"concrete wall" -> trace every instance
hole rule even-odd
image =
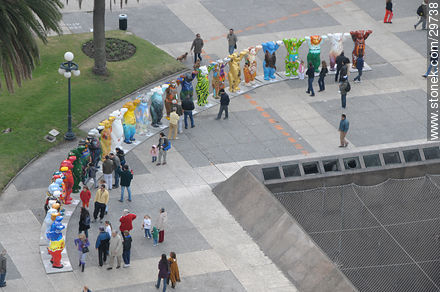
[[[311,239],[298,223],[294,220],[266,187],[246,167],[241,169],[228,179],[215,187],[213,191],[222,203],[257,243],[265,253],[285,274],[300,291],[357,291],[351,283]]]

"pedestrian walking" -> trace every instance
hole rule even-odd
[[[123,267],[125,268],[130,266],[130,254],[131,250],[132,238],[130,234],[129,235],[129,231],[125,230],[123,234],[123,253],[122,255],[124,263]]]
[[[340,69],[340,73],[339,82],[343,82],[344,80],[348,80],[348,72],[349,74],[348,66],[349,62],[350,62],[348,58],[345,58],[343,61],[342,65]]]
[[[155,287],[158,289],[159,289],[161,280],[163,279],[163,292],[165,292],[167,284],[166,284],[168,276],[170,271],[168,261],[166,257],[166,254],[162,254],[161,259],[158,264],[158,270],[159,270],[157,283],[156,283]]]
[[[109,235],[111,238],[112,230],[112,226],[110,222],[111,221],[105,221],[105,230]]]
[[[305,65],[303,60],[301,60],[299,66],[298,71],[298,75],[300,80],[304,80],[305,74]]]
[[[119,269],[121,265],[122,260],[123,246],[121,236],[115,231],[112,232],[112,236],[110,239],[110,244],[109,251],[110,257],[109,266],[106,270],[111,270],[113,267],[114,261],[116,257],[117,263],[116,269]]]
[[[354,79],[354,82],[361,82],[361,78],[364,65],[364,61],[362,53],[361,55],[360,53],[356,61],[356,67],[358,71],[358,77],[357,75]]]
[[[195,128],[193,116],[193,111],[195,108],[195,106],[193,100],[190,98],[186,98],[182,100],[182,107],[184,115],[184,121],[185,129],[189,128],[188,127],[187,119],[189,116],[191,123],[191,128]]]
[[[151,237],[151,219],[149,215],[145,215],[144,218],[142,227],[143,227],[145,233],[144,237],[150,239],[151,239],[152,235]]]
[[[82,203],[82,207],[84,207],[88,208],[89,206],[89,202],[91,198],[91,193],[88,187],[85,185],[82,190],[80,194],[80,198]],[[96,181],[95,182],[96,184]]]
[[[165,229],[167,222],[167,213],[164,208],[161,208],[157,222],[157,226],[159,231],[159,240],[158,242],[160,243],[164,241],[164,235]]]
[[[98,188],[97,177],[96,179],[96,174],[98,170],[97,167],[92,164],[94,163],[89,163],[86,169],[86,170],[88,177],[84,183],[85,187],[92,178],[93,180],[93,181],[95,189]]]
[[[223,111],[225,112],[225,116],[224,118],[225,120],[228,119],[228,107],[230,100],[229,96],[225,91],[224,89],[220,89],[219,91],[220,95],[220,107],[216,120],[218,120],[221,118]]]
[[[158,245],[159,231],[157,227],[155,226],[154,226],[152,231],[153,245],[153,246],[157,246]]]
[[[393,7],[392,0],[386,0],[386,12],[384,18],[384,23],[388,23],[390,24],[392,23],[393,13]]]
[[[7,264],[6,253],[7,253],[5,249],[4,248],[0,254],[0,287],[6,287],[6,281],[5,281],[7,270]]]
[[[308,88],[306,92],[306,93],[310,93],[310,96],[315,96],[315,94],[313,88],[313,83],[315,71],[315,68],[314,68],[312,63],[310,62],[309,61],[309,66],[306,72],[306,74],[308,77]]]
[[[150,150],[150,154],[152,158],[152,163],[154,163],[157,159],[158,154],[158,150],[156,145],[152,145],[152,148]]]
[[[349,129],[349,122],[346,118],[346,115],[342,113],[341,118],[338,131],[340,132],[340,143],[339,147],[347,147],[349,143],[347,142],[345,138]]]
[[[127,189],[128,195],[128,201],[130,202],[132,201],[131,196],[131,189],[130,185],[133,178],[133,172],[129,170],[129,167],[126,163],[122,168],[124,169],[122,170],[118,170],[121,180],[120,184],[121,186],[121,196],[119,202],[123,202],[124,196],[124,190]]]
[[[417,12],[416,12],[419,18],[417,23],[415,24],[414,25],[414,29],[417,29],[417,27],[421,22],[422,24],[422,30],[426,30],[426,26],[428,10],[427,8],[428,0],[423,0],[420,6],[418,7]]]
[[[102,223],[102,219],[104,218],[106,207],[108,203],[109,197],[109,193],[107,189],[106,191],[105,185],[101,185],[100,189],[98,189],[95,195],[94,204],[95,204],[94,209],[93,215],[94,219],[94,223],[97,219],[99,213],[100,220],[100,223]]]
[[[183,133],[183,110],[181,104],[178,103],[175,105],[176,109],[176,113],[177,113],[179,117],[178,124],[178,132],[179,134]]]
[[[104,227],[99,227],[100,232],[98,236],[95,244],[95,248],[98,249],[99,266],[102,267],[104,262],[106,262],[108,253],[109,252],[109,248],[111,236],[106,232]]]
[[[111,160],[109,155],[107,155],[106,154],[105,159],[102,165],[103,165],[103,173],[104,179],[106,182],[106,183],[108,190],[111,190],[112,188],[112,174],[114,170],[114,165],[112,160]]]
[[[346,98],[347,94],[350,90],[351,87],[348,81],[348,79],[343,79],[341,83],[339,85],[339,89],[341,96],[341,104],[342,108],[346,109]]]
[[[434,66],[438,66],[438,49],[439,48],[435,47],[430,51],[429,57],[430,55],[430,60],[427,71],[426,72],[422,77],[427,78],[428,74],[429,76],[431,72],[433,74],[430,75],[432,76],[435,74],[435,76],[439,75],[431,71],[432,67]]]
[[[124,231],[131,231],[133,228],[132,222],[136,219],[136,215],[132,213],[130,213],[128,209],[124,209],[123,214],[124,215],[120,217],[120,229],[122,236],[124,233]]]
[[[237,41],[238,41],[237,37],[234,33],[234,30],[231,28],[229,31],[229,33],[226,37],[228,41],[228,49],[229,55],[232,55],[237,47]]]
[[[90,229],[90,214],[88,210],[84,207],[81,207],[79,225],[79,232],[77,233],[81,234],[83,231],[86,237],[87,239],[88,237],[88,229]]]
[[[160,132],[160,136],[158,145],[159,151],[159,156],[157,166],[166,164],[166,158],[167,152],[171,147],[171,145],[167,138],[163,132]],[[161,162],[163,158],[163,163],[161,163]]]
[[[123,150],[121,148],[117,147],[114,149],[116,150],[116,154],[118,157],[120,161],[121,166],[125,165],[126,161],[125,158],[125,154]]]
[[[119,182],[120,176],[119,172],[121,168],[121,165],[119,157],[113,153],[110,153],[110,158],[113,162],[114,174],[115,179],[115,183],[113,184],[113,188],[118,188],[119,186]]]
[[[78,249],[79,257],[79,265],[81,268],[81,272],[85,272],[84,271],[86,260],[87,253],[89,252],[89,248],[88,248],[90,244],[85,234],[81,233],[78,237],[74,242]]]
[[[340,55],[336,57],[336,65],[335,82],[337,82],[341,80],[341,79],[339,75],[340,73],[341,68],[343,67],[344,63],[349,63],[349,59],[344,55],[344,51],[342,51]],[[339,80],[338,78],[339,77]]]
[[[175,252],[170,252],[170,256],[168,259],[170,270],[169,276],[167,280],[167,284],[169,285],[169,281],[171,281],[171,287],[174,289],[176,285],[176,282],[180,282],[180,277],[179,270],[178,266]]]
[[[194,63],[198,62],[197,61],[197,59],[199,59],[201,63],[202,59],[201,54],[204,43],[199,33],[197,33],[195,38],[192,43],[190,51],[193,51],[194,55]]]
[[[327,65],[325,61],[322,61],[321,70],[319,74],[318,84],[320,89],[319,92],[321,92],[325,90],[325,77],[328,72],[328,70]]]
[[[168,136],[171,140],[178,139],[177,135],[178,127],[179,116],[178,115],[176,112],[177,108],[173,107],[171,113],[170,112],[169,129]]]

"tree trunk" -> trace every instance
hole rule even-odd
[[[94,0],[93,21],[93,37],[95,54],[94,57],[94,65],[93,72],[98,75],[106,75],[107,71],[106,66],[105,38],[105,0]]]

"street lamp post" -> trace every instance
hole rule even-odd
[[[68,79],[68,130],[64,136],[66,140],[73,140],[75,139],[75,135],[72,130],[71,111],[71,78],[72,74],[79,77],[80,73],[79,67],[76,63],[72,62],[72,61],[74,57],[73,53],[67,51],[64,55],[64,59],[68,62],[63,62],[60,66],[58,70],[58,72],[66,78]]]

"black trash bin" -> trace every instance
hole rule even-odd
[[[122,30],[127,30],[127,22],[128,18],[126,14],[120,14],[119,17],[119,29]]]

